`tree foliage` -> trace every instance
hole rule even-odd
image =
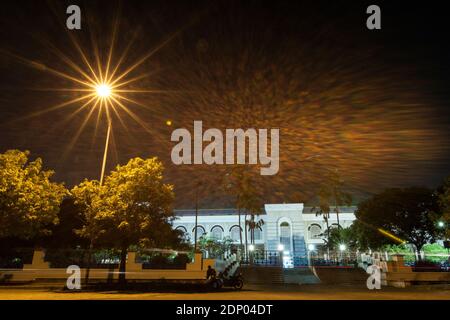
[[[118,166],[107,176],[103,185],[96,181],[90,181],[86,180],[72,190],[76,203],[82,207],[85,223],[79,233],[84,237],[121,250],[120,279],[124,281],[126,253],[130,246],[165,247],[173,247],[182,242],[181,234],[177,230],[173,230],[169,222],[174,218],[172,204],[174,199],[173,186],[165,183],[163,179],[163,164],[156,158],[147,159],[133,158],[126,165]]]
[[[106,195],[105,188],[100,185],[99,181],[95,180],[86,180],[77,185],[70,191],[74,200],[74,204],[79,208],[81,214],[80,217],[83,222],[81,228],[76,229],[75,232],[82,237],[88,239],[92,245],[102,237],[106,232],[106,220],[108,207],[107,206]]]
[[[442,213],[443,213],[441,217],[437,217],[440,221],[444,222],[444,226],[441,230],[441,235],[446,239],[450,239],[450,227],[449,229],[450,223],[450,176],[446,178],[446,179],[440,188],[438,188],[439,204],[441,208]]]
[[[339,246],[344,243],[349,250],[354,251],[360,248],[358,232],[354,225],[349,226],[351,227],[345,228],[331,228],[329,237],[325,240],[327,247],[331,250],[339,250]]]
[[[426,243],[435,241],[438,231],[435,224],[435,217],[440,211],[437,196],[433,191],[426,188],[416,187],[408,188],[396,188],[388,189],[360,203],[355,213],[360,234],[364,234],[367,242],[368,246],[374,249],[389,243],[397,243],[394,239],[379,231],[379,229],[386,231],[403,240],[414,245],[419,252]]]
[[[241,226],[241,217],[243,212],[245,216],[244,219],[245,240],[244,251],[244,255],[247,256],[248,246],[248,230],[249,230],[252,238],[254,234],[254,229],[250,229],[255,226],[255,217],[259,215],[263,206],[263,202],[260,191],[257,187],[257,185],[251,171],[242,166],[236,165],[238,166],[233,166],[226,176],[225,185],[226,192],[230,194],[234,197],[236,206],[238,210],[238,225]],[[240,228],[240,245],[243,246],[242,232],[242,228]],[[246,216],[250,216],[249,220]],[[263,221],[259,223],[262,225]]]
[[[133,158],[125,165],[116,167],[106,179],[103,187],[105,207],[102,217],[106,219],[109,227],[107,235],[111,241],[120,247],[127,247],[133,244],[144,244],[148,246],[158,245],[157,241],[159,233],[171,230],[169,223],[174,216],[172,206],[174,198],[173,186],[163,182],[163,164],[156,158],[147,159]]]
[[[233,242],[232,238],[227,237],[221,240],[218,240],[211,237],[206,234],[205,234],[201,237],[200,237],[198,245],[199,249],[208,252],[208,257],[213,258],[217,258],[222,256],[223,254],[231,249]]]
[[[346,192],[344,186],[344,181],[339,174],[338,170],[333,170],[328,173],[326,180],[320,187],[318,193],[319,203],[318,207],[313,207],[312,210],[316,212],[316,216],[322,216],[326,224],[327,228],[327,237],[330,237],[331,233],[329,224],[330,216],[332,212],[336,214],[338,228],[340,228],[339,211],[339,206],[350,206],[352,203],[352,198],[350,193]]]
[[[50,170],[44,170],[42,160],[39,158],[33,161],[28,161],[29,151],[9,150],[0,155],[0,237],[10,237],[29,238],[39,235],[50,233],[50,227],[58,223],[58,213],[60,204],[67,192],[63,184],[49,181],[54,172]]]

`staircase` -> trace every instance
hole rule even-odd
[[[283,269],[277,266],[276,267],[272,266],[241,266],[241,271],[244,278],[244,283],[255,284],[284,284]]]
[[[283,270],[284,283],[289,284],[316,284],[321,282],[320,280],[314,273],[310,267],[306,266],[307,267],[298,267],[294,268],[284,269]]]
[[[344,285],[355,285],[363,287],[367,286],[366,285],[366,281],[368,276],[362,268],[348,267],[321,267],[317,266],[319,267],[315,267],[315,271],[318,276],[320,280],[323,284],[335,285],[339,284]]]

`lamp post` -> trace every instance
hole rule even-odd
[[[103,159],[102,164],[101,174],[100,179],[100,185],[102,185],[103,184],[105,169],[107,157],[109,141],[111,129],[112,124],[110,119],[108,119],[108,124],[107,135],[105,143]]]
[[[105,143],[100,179],[100,187],[103,183],[105,170],[108,151],[109,140],[111,132],[111,120],[108,115],[108,124],[107,135]],[[96,86],[96,94],[98,99],[103,102],[110,96],[112,91],[111,87],[107,84],[102,83]],[[88,250],[88,260],[85,277],[86,286],[89,282],[90,268],[91,262],[92,252],[94,244],[94,239],[91,237]]]
[[[195,197],[195,219],[194,240],[194,253],[198,252],[197,251],[197,241],[198,223],[198,187],[199,183],[196,184]]]
[[[108,124],[107,135],[105,143],[104,152],[101,171],[100,180],[100,185],[104,184],[103,183],[105,170],[108,151],[108,148],[112,123],[111,125],[111,120],[108,115]],[[110,85],[103,83],[96,86],[96,92],[97,96],[99,99],[104,100],[108,99],[111,94],[112,90],[110,86]]]

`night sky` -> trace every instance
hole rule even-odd
[[[217,165],[173,165],[169,157],[174,143],[170,141],[171,131],[182,126],[192,130],[194,120],[202,120],[204,128],[280,128],[280,170],[277,175],[262,177],[255,166],[245,166],[267,203],[300,201],[310,204],[329,170],[338,169],[355,201],[387,187],[421,185],[436,187],[450,172],[450,104],[449,85],[450,57],[448,17],[440,1],[429,1],[419,6],[406,1],[372,2],[352,1],[72,1],[5,1],[0,14],[0,153],[10,149],[30,150],[32,158],[42,157],[46,168],[56,170],[54,179],[71,187],[86,178],[98,180],[106,132],[105,114],[94,112],[81,130],[81,125],[89,113],[88,107],[78,112],[81,101],[43,113],[48,108],[79,97],[80,93],[64,89],[79,87],[77,83],[48,70],[56,70],[77,78],[83,77],[66,63],[69,59],[88,74],[89,70],[74,43],[79,44],[88,61],[96,67],[96,52],[101,65],[105,65],[116,25],[116,40],[113,49],[112,66],[123,58],[118,69],[119,74],[135,63],[141,62],[127,77],[139,79],[126,86],[133,91],[145,90],[151,92],[129,92],[124,102],[134,116],[124,111],[113,117],[113,137],[107,165],[108,171],[134,157],[160,157],[166,168],[166,180],[175,185],[177,207],[193,207],[193,191],[197,182],[202,183],[200,207],[233,207],[232,199],[219,188],[230,167]],[[69,31],[65,26],[66,6],[78,3],[82,12],[82,30]],[[376,3],[382,8],[382,29],[371,31],[366,28],[366,6]]]

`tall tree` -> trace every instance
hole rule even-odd
[[[437,194],[430,189],[419,187],[411,187],[409,188],[396,188],[388,189],[360,203],[355,213],[356,217],[360,222],[360,227],[365,225],[366,233],[371,233],[375,238],[371,237],[367,240],[373,241],[376,246],[385,242],[376,239],[381,237],[393,242],[405,241],[414,245],[417,251],[420,252],[423,246],[429,242],[434,242],[438,232],[435,222],[434,216],[440,212]],[[375,228],[379,232],[373,232]]]
[[[256,219],[259,218],[259,215],[255,214],[251,214],[249,220],[247,220],[247,224],[248,230],[250,233],[250,243],[253,244],[255,243],[255,230],[259,230],[258,229],[262,231],[262,227],[265,223],[263,219]]]
[[[244,166],[237,166],[232,169],[231,173],[228,174],[227,189],[235,198],[236,206],[238,210],[238,221],[240,228],[240,244],[241,248],[244,247],[244,255],[247,259],[248,243],[248,216],[249,214],[254,221],[254,216],[259,214],[262,207],[262,200],[250,171],[246,170]],[[244,213],[245,247],[243,244],[241,222],[241,217],[243,211]]]
[[[86,284],[89,281],[90,267],[93,247],[106,232],[107,226],[104,213],[108,210],[106,199],[105,187],[100,185],[99,181],[86,179],[78,185],[74,187],[71,191],[72,196],[74,200],[74,204],[79,208],[82,224],[81,228],[76,229],[75,232],[82,237],[88,240],[89,243],[87,261],[87,270],[85,276]]]
[[[58,212],[59,223],[51,228],[51,235],[44,238],[43,244],[45,248],[74,248],[78,246],[87,247],[89,241],[81,236],[77,231],[83,227],[85,221],[79,206],[75,204],[75,199],[71,196],[68,197],[65,197],[60,206],[59,213]]]
[[[318,195],[319,199],[319,205],[321,214],[328,219],[331,212],[333,211],[336,215],[338,228],[341,228],[340,224],[339,215],[340,211],[339,207],[344,206],[350,206],[352,203],[352,198],[350,193],[346,192],[345,189],[344,181],[341,177],[337,169],[330,171],[324,184],[320,187]],[[331,209],[332,205],[335,208]]]
[[[60,204],[67,192],[63,184],[49,181],[54,172],[50,170],[43,170],[42,160],[39,158],[33,161],[28,161],[29,151],[9,150],[0,155],[0,238],[7,237],[15,237],[28,239],[40,235],[45,235],[50,233],[50,227],[58,223],[58,213]]]
[[[174,216],[172,205],[174,199],[173,186],[163,182],[163,164],[156,158],[147,159],[133,158],[125,165],[116,167],[106,179],[104,185],[106,209],[103,214],[107,221],[109,228],[107,232],[107,237],[115,246],[121,250],[120,273],[119,279],[121,283],[125,283],[126,255],[129,245],[141,245],[152,246],[165,244],[156,240],[166,238],[160,233],[171,234],[176,232],[170,227],[170,223]]]

